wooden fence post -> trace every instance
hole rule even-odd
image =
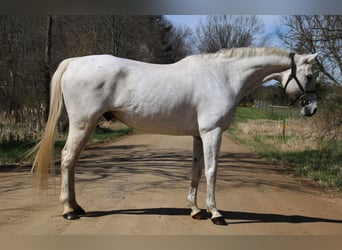
[[[286,120],[284,117],[282,126],[283,130],[283,138],[285,141],[285,136],[286,124]]]

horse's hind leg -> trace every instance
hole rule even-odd
[[[70,220],[77,219],[80,217],[78,216],[86,212],[76,203],[75,184],[75,165],[79,156],[79,155],[86,144],[90,135],[95,127],[96,123],[92,123],[88,122],[82,125],[70,123],[68,137],[65,145],[62,151],[61,168],[61,187],[60,200],[64,208],[63,217]]]
[[[191,212],[191,216],[195,219],[205,219],[200,209],[198,208],[197,203],[197,194],[199,182],[202,174],[202,171],[204,167],[203,150],[203,146],[201,138],[197,137],[193,137],[193,152],[192,173],[192,177],[191,184],[188,195],[187,200],[188,198],[188,204],[192,211]]]

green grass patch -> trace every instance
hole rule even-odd
[[[298,175],[306,176],[316,181],[318,181],[327,185],[336,187],[342,191],[342,141],[335,141],[325,145],[319,149],[312,150],[292,151],[284,152],[274,147],[268,147],[264,145],[256,147],[254,144],[254,148],[257,148],[256,153],[264,158],[281,163],[288,170]]]
[[[127,135],[133,132],[133,129],[131,128],[126,128],[114,130],[107,128],[97,128],[93,134],[91,135],[90,142],[92,144],[97,143],[101,143],[105,142],[110,141],[117,138],[118,137],[122,136]]]
[[[15,163],[19,162],[26,152],[34,146],[36,142],[32,141],[26,141],[24,142],[13,142],[9,144],[10,143],[1,143],[0,146],[0,165],[4,164],[8,164]]]
[[[265,112],[259,109],[257,109],[246,107],[238,107],[235,114],[233,121],[233,123],[237,123],[242,122],[249,120],[261,119],[278,120],[283,119],[288,117],[284,115],[282,115],[272,114],[268,112]]]
[[[251,120],[265,119],[272,120],[282,120],[288,117],[284,115],[273,114],[257,109],[246,107],[238,107],[236,111],[231,125],[228,130],[233,139],[243,144],[247,143],[237,136],[239,133],[238,124],[241,123]]]
[[[11,164],[20,162],[26,154],[38,141],[17,141],[9,143],[0,143],[0,165],[7,164]],[[126,128],[114,130],[106,128],[97,128],[93,134],[92,134],[88,144],[102,143],[105,142],[110,141],[121,136],[131,133],[134,130],[130,128]],[[62,134],[58,136],[55,142],[55,154],[58,155],[64,146],[66,140],[67,134]]]

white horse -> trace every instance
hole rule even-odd
[[[64,207],[63,218],[68,219],[77,219],[86,212],[76,202],[74,178],[74,170],[78,157],[101,116],[112,116],[132,127],[147,132],[164,134],[193,136],[193,158],[191,186],[187,198],[191,211],[191,216],[196,219],[204,218],[196,202],[199,181],[204,167],[207,184],[206,204],[214,224],[226,225],[226,222],[216,207],[215,188],[217,165],[222,133],[228,128],[240,99],[263,82],[272,78],[279,78],[280,75],[272,75],[292,68],[292,77],[288,77],[287,90],[291,95],[301,95],[302,99],[309,99],[303,103],[302,114],[311,116],[316,110],[315,94],[307,91],[312,75],[311,66],[318,54],[298,55],[274,48],[241,48],[229,50],[223,50],[213,54],[196,55],[190,56],[176,63],[167,65],[158,65],[119,58],[109,55],[96,55],[66,59],[61,62],[52,79],[51,88],[50,115],[33,165],[34,170],[42,185],[46,182],[49,169],[54,164],[53,151],[53,144],[56,126],[64,105],[69,118],[69,134],[61,156],[61,186],[60,201]],[[294,79],[294,76],[300,83],[300,88]]]

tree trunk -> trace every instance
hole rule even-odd
[[[51,33],[53,20],[52,15],[48,15],[46,21],[45,42],[44,66],[44,72],[45,92],[45,119],[47,122],[49,111],[50,95],[50,91],[51,71]]]
[[[112,15],[111,18],[111,24],[112,30],[111,43],[112,53],[114,56],[118,56],[119,52],[119,45],[120,33],[118,25],[119,25],[119,17],[116,15]]]
[[[9,115],[13,112],[15,123],[19,123],[20,119],[19,113],[19,103],[16,85],[15,82],[15,73],[13,54],[13,46],[12,48],[13,41],[11,33],[8,33],[6,39],[7,37],[8,49],[7,61],[8,75],[8,80],[11,91],[10,89],[11,98],[9,106]]]

